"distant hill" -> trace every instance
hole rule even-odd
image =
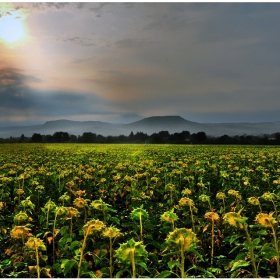
[[[185,130],[191,133],[196,133],[202,131],[211,136],[221,136],[225,134],[230,136],[239,135],[252,135],[271,134],[276,132],[280,132],[280,121],[276,122],[244,123],[200,123],[187,120],[179,116],[153,116],[134,122],[127,124],[114,124],[106,122],[96,121],[77,121],[63,120],[49,121],[41,125],[27,126],[20,126],[0,127],[0,138],[19,137],[23,134],[27,137],[31,137],[35,133],[39,133],[43,135],[52,135],[56,132],[60,131],[67,132],[76,136],[81,135],[85,132],[90,132],[107,136],[129,135],[131,131],[134,133],[141,132],[149,134],[156,133],[160,131],[169,131],[169,133],[181,132]]]

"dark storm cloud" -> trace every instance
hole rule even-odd
[[[40,79],[35,77],[22,74],[18,69],[6,68],[2,68],[0,71],[0,122],[4,118],[19,116],[26,114],[32,115],[33,119],[40,118],[48,118],[51,116],[59,117],[84,115],[89,114],[106,114],[106,110],[102,108],[105,106],[103,101],[94,94],[86,93],[63,91],[46,91],[33,89],[27,85],[27,81],[40,82]]]

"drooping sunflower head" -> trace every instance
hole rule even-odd
[[[166,242],[170,248],[175,247],[181,249],[183,246],[183,250],[186,251],[193,249],[197,247],[198,240],[195,233],[190,229],[182,228],[176,228],[174,231],[169,233],[166,239]]]
[[[203,202],[207,202],[210,201],[210,196],[206,195],[203,195],[203,194],[199,196],[199,200]]]
[[[229,212],[224,215],[223,220],[230,225],[234,227],[237,227],[243,229],[244,227],[244,225],[237,220],[243,219],[242,218],[242,217],[239,213],[233,212]]]
[[[12,239],[20,239],[24,238],[23,239],[29,236],[33,236],[32,235],[29,231],[32,229],[30,229],[25,226],[16,226],[11,230],[10,234]]]
[[[24,194],[24,190],[22,189],[17,189],[16,193],[18,194],[16,195],[20,195]]]
[[[228,190],[228,194],[233,196],[238,199],[241,199],[242,197],[239,193],[238,191],[231,189],[232,190]]]
[[[186,188],[182,191],[182,194],[187,196],[191,194],[192,192],[190,189]]]
[[[193,207],[194,205],[194,201],[191,199],[187,197],[184,197],[179,200],[179,205],[182,206],[188,205],[189,207]]]
[[[5,208],[6,204],[5,202],[0,202],[0,211]]]
[[[73,204],[78,208],[83,208],[87,205],[87,201],[84,199],[79,197],[77,198],[73,201]]]
[[[214,212],[207,212],[204,216],[207,220],[214,221],[219,221],[220,218],[218,214]]]
[[[164,221],[171,223],[179,219],[178,218],[178,217],[176,213],[174,213],[174,209],[170,210],[172,211],[167,211],[162,214],[161,216],[161,220]]]
[[[93,234],[97,231],[101,231],[105,226],[105,224],[101,221],[97,219],[93,219],[89,221],[83,226],[83,230],[85,234],[86,232],[88,235],[92,235]]]
[[[264,213],[260,213],[256,216],[255,221],[259,224],[265,227],[272,227],[276,222],[275,218],[273,216],[274,213],[273,212],[269,214]]]
[[[68,208],[63,206],[59,206],[55,208],[55,212],[57,216],[61,216],[66,215],[68,211],[67,209]]]
[[[46,247],[43,241],[39,238],[34,237],[30,237],[26,243],[25,242],[26,247],[30,250],[34,250],[35,251],[37,247],[37,250],[46,251]]]
[[[80,213],[79,212],[76,208],[72,207],[67,207],[66,206],[67,210],[66,216],[70,218],[76,217],[79,216]]]
[[[111,206],[112,205],[110,205],[106,203],[100,198],[100,199],[92,201],[90,205],[92,207],[95,209],[102,210],[104,210]]]
[[[105,228],[105,230],[103,231],[103,235],[110,238],[113,238],[121,235],[120,230],[113,226],[112,226]]]
[[[47,201],[44,207],[45,210],[50,211],[54,210],[56,206],[56,205],[53,201],[49,200],[50,201]]]
[[[136,242],[133,238],[126,242],[127,243],[120,244],[120,246],[116,251],[116,258],[119,263],[122,263],[131,264],[132,260],[132,256],[134,256],[135,260],[142,261],[148,260],[147,259],[148,253],[146,250],[145,245],[142,244],[142,242]]]
[[[29,217],[28,216],[25,212],[20,211],[20,212],[15,215],[14,217],[14,221],[18,223],[22,223],[27,221]]]
[[[70,196],[66,193],[65,193],[59,197],[59,200],[62,201],[69,201],[70,200]]]
[[[135,207],[131,213],[131,217],[134,219],[140,219],[140,215],[142,220],[144,219],[147,219],[149,215],[147,211],[144,208],[143,210],[143,205],[139,206],[141,207],[136,208]]]
[[[84,190],[79,190],[74,193],[79,197],[80,197],[85,194],[86,191]]]
[[[221,200],[225,199],[226,196],[224,192],[219,192],[216,194],[216,198]]]
[[[249,204],[250,202],[250,204],[255,206],[260,205],[259,199],[256,197],[249,197],[247,200]]]
[[[262,196],[263,199],[267,201],[270,201],[275,200],[276,196],[274,193],[269,192],[265,192]]]

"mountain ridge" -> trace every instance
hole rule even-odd
[[[42,124],[26,126],[12,126],[0,127],[0,138],[18,137],[23,134],[28,137],[30,137],[35,133],[39,133],[43,135],[53,134],[59,131],[67,132],[76,136],[81,135],[85,132],[90,132],[107,136],[112,135],[110,136],[128,135],[132,132],[134,133],[141,132],[149,134],[156,133],[163,131],[167,131],[171,133],[186,131],[192,133],[196,133],[202,131],[211,136],[221,136],[226,134],[230,136],[239,135],[251,135],[272,134],[280,131],[280,121],[270,122],[250,122],[228,123],[200,123],[187,120],[180,116],[170,115],[172,116],[153,116],[129,123],[125,124],[117,124],[99,121],[79,121],[63,119],[47,121]]]

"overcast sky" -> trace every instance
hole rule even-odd
[[[49,120],[63,119],[78,120],[98,120],[115,123],[127,123],[151,116],[179,115],[188,120],[199,122],[243,122],[280,121],[280,3],[146,3],[107,3],[103,2],[83,3],[0,3],[0,125],[39,124]]]

